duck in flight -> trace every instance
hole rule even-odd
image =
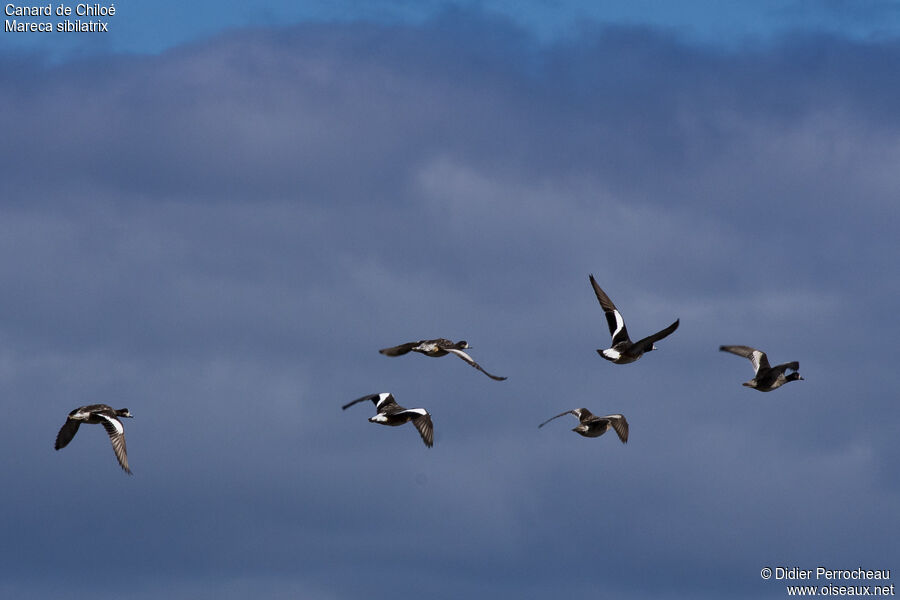
[[[117,410],[105,404],[94,404],[80,407],[70,412],[65,423],[58,433],[55,444],[55,449],[59,450],[68,445],[75,435],[82,423],[103,425],[110,439],[114,451],[120,465],[128,474],[132,474],[128,464],[124,428],[120,418],[132,418],[133,416],[127,408]]]
[[[554,419],[570,414],[574,415],[579,419],[580,424],[571,430],[585,437],[599,437],[611,429],[615,431],[622,443],[627,443],[629,430],[628,422],[623,415],[619,414],[608,415],[603,417],[592,414],[587,408],[578,408],[572,410],[566,411],[549,419],[538,426],[540,428]]]
[[[406,343],[394,347],[382,349],[378,352],[387,356],[400,356],[411,352],[416,352],[433,357],[440,357],[449,354],[454,354],[492,379],[499,381],[507,380],[507,377],[496,376],[486,371],[463,350],[470,348],[465,339],[455,343],[447,339],[439,338]]]
[[[371,422],[389,426],[399,426],[411,421],[418,431],[424,443],[429,448],[433,446],[433,426],[430,414],[422,408],[407,409],[397,404],[391,393],[381,393],[363,396],[341,407],[344,410],[358,403],[369,400],[373,402],[377,411],[376,415],[367,419]]]
[[[803,380],[804,378],[797,372],[799,368],[799,362],[795,361],[781,364],[771,367],[765,353],[748,346],[736,345],[734,346],[720,346],[720,351],[728,352],[749,359],[755,371],[755,377],[741,385],[765,392],[771,391],[791,381]],[[787,369],[795,372],[785,375]]]
[[[589,278],[597,298],[605,313],[613,343],[610,348],[597,351],[602,357],[616,364],[622,364],[631,363],[639,359],[644,353],[657,349],[654,343],[668,336],[678,328],[680,320],[677,320],[665,329],[644,338],[636,342],[630,340],[624,321],[617,308],[597,283],[592,273]]]

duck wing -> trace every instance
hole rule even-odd
[[[792,361],[794,362],[785,363],[777,365],[771,368],[772,372],[778,374],[782,374],[789,369],[795,371],[799,370],[799,361]]]
[[[673,323],[664,329],[657,332],[640,340],[633,345],[637,346],[651,346],[656,342],[668,336],[678,328],[680,323],[680,319],[678,319]]]
[[[720,346],[720,351],[724,351],[749,359],[753,367],[754,372],[758,373],[761,368],[766,369],[770,368],[769,362],[765,353],[761,351],[748,346],[740,345],[734,345],[730,346]]]
[[[571,414],[578,416],[577,409],[572,409],[574,410],[569,410],[561,413],[550,418],[545,421],[538,426],[540,428],[542,427],[551,421],[555,419],[566,415]]]
[[[612,340],[612,347],[621,342],[630,342],[630,340],[622,316],[608,296],[597,283],[592,274],[589,277],[592,287],[599,302],[604,311]]]
[[[388,348],[380,349],[379,352],[380,353],[387,356],[400,356],[408,353],[414,348],[418,346],[421,342],[409,342],[396,346]]]
[[[78,430],[80,425],[80,421],[67,418],[66,422],[59,431],[55,443],[55,450],[59,450],[67,446],[74,437]]]
[[[356,399],[342,406],[342,411],[358,403],[366,401],[372,401],[376,408],[380,412],[384,412],[393,408],[401,411],[403,407],[399,407],[391,393],[380,393],[376,394],[370,394]]]
[[[629,431],[629,426],[627,421],[623,415],[619,414],[612,415],[608,415],[604,417],[610,424],[617,434],[622,443],[627,443]]]
[[[342,410],[345,410],[351,406],[361,402],[371,400],[377,404],[377,399],[379,398],[379,394],[371,394],[358,398],[342,406]]]
[[[461,350],[453,348],[446,348],[445,350],[449,353],[455,354],[470,365],[477,369],[492,379],[499,381],[507,380],[507,377],[496,376],[486,371],[466,353]]]
[[[123,425],[118,419],[98,412],[97,416],[101,419],[101,423],[109,436],[114,451],[120,465],[128,474],[132,474],[128,464],[126,445]]]
[[[433,423],[430,415],[425,409],[419,408],[414,409],[408,409],[401,412],[417,414],[411,421],[418,431],[423,441],[428,448],[433,447]]]

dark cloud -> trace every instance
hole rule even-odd
[[[896,73],[900,52],[895,42],[863,43],[822,36],[791,37],[763,47],[724,51],[644,29],[590,28],[568,42],[544,46],[501,21],[450,13],[421,27],[338,25],[238,31],[151,57],[99,57],[53,67],[3,63],[0,90],[0,198],[0,396],[5,416],[3,593],[19,597],[106,596],[245,597],[249,590],[274,597],[507,596],[527,598],[609,592],[621,598],[782,596],[783,586],[758,578],[763,565],[887,568],[896,554],[897,441],[891,432],[898,382],[887,350],[894,336],[898,134]],[[605,321],[587,282],[592,271],[622,311],[635,337],[682,318],[682,328],[636,365],[611,366],[593,352],[608,342]],[[102,428],[86,426],[63,452],[52,451],[53,437],[70,409],[94,401],[130,407],[136,418],[125,423],[133,478],[119,472]],[[339,408],[352,397],[392,390],[401,404],[433,412],[436,444],[426,451],[411,426],[391,429],[366,423],[372,407]],[[806,380],[765,395],[740,387],[751,375],[749,362],[716,351],[719,344],[754,344],[778,361],[799,360]],[[537,430],[547,417],[578,406],[626,414],[633,430],[629,444],[576,437],[562,420]],[[480,364],[510,380],[497,384],[453,357],[382,357],[377,348],[439,335],[468,340]],[[86,563],[109,574],[111,586],[86,572]]]

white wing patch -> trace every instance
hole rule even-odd
[[[124,432],[124,428],[121,422],[116,419],[110,417],[106,415],[100,414],[98,416],[102,418],[106,421],[112,425],[115,430],[116,435],[122,435]]]
[[[603,356],[613,360],[617,360],[621,357],[621,353],[618,351],[610,348],[602,351]]]
[[[378,395],[379,399],[377,403],[376,404],[376,409],[379,409],[383,403],[391,397],[391,393],[379,393]]]
[[[618,310],[612,311],[616,321],[616,328],[612,336],[614,340],[624,327],[624,322]]]
[[[754,350],[749,357],[755,372],[758,372],[760,368],[762,358],[765,354],[761,351],[757,350]]]
[[[446,351],[455,354],[470,364],[474,365],[475,361],[466,353],[461,350],[450,348]]]

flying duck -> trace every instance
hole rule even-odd
[[[748,346],[737,345],[733,346],[720,346],[720,351],[732,353],[750,360],[755,372],[754,378],[741,385],[753,388],[759,391],[767,392],[778,388],[788,382],[805,379],[797,371],[799,367],[799,362],[795,361],[778,365],[771,367],[765,353]],[[787,369],[794,370],[792,374],[784,375]]]
[[[123,424],[118,418],[134,418],[127,408],[115,409],[105,404],[95,404],[80,407],[70,412],[65,423],[59,431],[55,443],[55,449],[59,450],[67,446],[79,429],[80,424],[102,424],[109,437],[114,451],[120,465],[128,474],[132,474],[128,464]]]
[[[411,351],[434,357],[440,357],[451,353],[457,356],[492,379],[499,381],[507,380],[507,377],[501,377],[490,374],[471,358],[463,349],[471,348],[464,339],[455,343],[447,339],[439,338],[430,340],[421,340],[417,342],[411,342],[392,347],[379,350],[381,354],[388,356],[401,356]]]
[[[391,393],[380,393],[363,396],[343,406],[343,410],[357,403],[370,400],[374,403],[377,411],[376,415],[367,419],[371,422],[389,426],[399,426],[411,421],[418,431],[424,443],[429,448],[433,446],[433,426],[430,414],[422,408],[407,409],[397,404]]]
[[[555,416],[540,424],[539,428],[556,418],[569,414],[575,415],[579,419],[580,424],[571,430],[585,437],[599,437],[611,429],[615,431],[622,442],[627,444],[629,428],[628,423],[624,416],[620,414],[607,415],[602,417],[594,415],[587,408],[579,408],[567,411]]]
[[[612,346],[607,349],[597,349],[598,353],[604,358],[616,364],[622,364],[631,363],[637,360],[646,352],[657,349],[654,343],[668,336],[678,328],[680,319],[676,321],[666,328],[652,335],[646,337],[636,342],[632,342],[629,337],[621,314],[606,294],[597,283],[592,273],[589,277],[596,296],[605,313],[612,339]]]

